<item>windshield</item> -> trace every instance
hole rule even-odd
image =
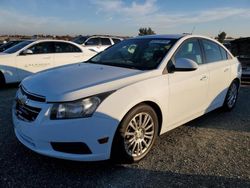
[[[1,52],[19,43],[23,41],[10,41],[6,43],[1,46],[0,47],[0,52]]]
[[[93,63],[107,65],[122,67],[134,69],[147,70],[155,69],[160,64],[162,60],[177,40],[178,39],[152,38],[148,38],[146,39],[140,38],[136,39],[131,39],[123,41],[111,47],[89,60],[87,63]]]
[[[86,41],[88,37],[80,36],[75,38],[72,40],[72,41],[78,44],[82,44]]]
[[[10,53],[8,54],[14,53],[18,51],[28,45],[34,41],[24,41],[22,42],[21,42],[16,45],[15,45],[12,47],[4,51],[4,53]]]

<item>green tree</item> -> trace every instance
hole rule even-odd
[[[140,28],[139,31],[139,35],[138,33],[139,36],[148,35],[152,35],[157,34],[149,27],[147,28]]]
[[[219,33],[218,36],[218,41],[221,43],[223,43],[225,39],[227,34],[223,31],[224,32]]]

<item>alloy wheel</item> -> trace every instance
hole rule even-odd
[[[130,121],[124,135],[124,140],[125,150],[127,154],[133,157],[138,157],[144,154],[152,144],[155,132],[155,127],[153,119],[150,114],[149,114],[145,112],[143,112],[136,114]]]

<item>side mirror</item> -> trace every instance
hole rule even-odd
[[[28,55],[33,54],[33,51],[29,49],[24,50],[21,54],[24,55]]]
[[[198,69],[198,64],[194,61],[190,59],[186,58],[178,58],[178,60],[177,58],[175,62],[175,66],[174,70],[177,71],[193,71],[197,69]]]

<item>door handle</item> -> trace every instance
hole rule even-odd
[[[229,71],[229,68],[225,68],[227,69],[224,69],[224,73],[225,72]]]
[[[207,78],[207,76],[205,75],[203,75],[200,80],[201,81],[208,79]]]

